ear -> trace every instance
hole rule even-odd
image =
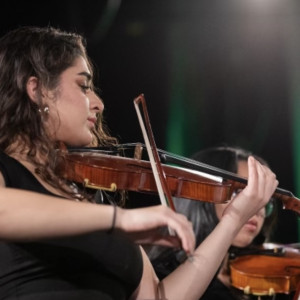
[[[31,100],[37,104],[38,104],[39,98],[38,82],[38,78],[34,76],[31,76],[28,80],[26,86],[26,90],[28,95]]]

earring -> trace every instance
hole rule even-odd
[[[43,109],[43,111],[40,107],[38,110],[39,112],[44,114],[45,115],[49,115],[49,113],[50,111],[48,106],[46,104],[44,108]]]
[[[49,115],[49,107],[46,105],[43,110],[45,115]]]

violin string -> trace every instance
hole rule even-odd
[[[236,174],[220,169],[192,159],[184,157],[180,155],[172,153],[160,149],[156,149],[160,155],[160,157],[163,161],[163,163],[175,164],[179,166],[185,167],[196,170],[206,172],[204,171],[209,171],[214,173],[213,175],[221,176],[225,175],[230,179],[239,180],[244,183],[246,179],[241,178],[236,176]],[[126,149],[129,149],[134,147],[137,145],[134,143],[128,143],[130,144],[125,144],[121,145],[121,148],[125,147],[129,147]],[[143,146],[145,148],[146,148],[144,144]]]
[[[247,179],[236,175],[236,174],[216,167],[197,161],[193,159],[184,157],[180,155],[168,152],[164,150],[158,149],[157,150],[163,163],[168,164],[174,164],[195,170],[197,171],[208,172],[213,175],[220,176],[224,178],[233,180],[240,183],[247,184]],[[289,191],[282,188],[277,187],[275,192],[279,193],[283,195],[287,196],[299,201],[293,194],[293,193]],[[131,149],[135,147],[138,143],[129,143],[123,144],[116,147]],[[138,144],[141,146],[145,148],[145,145]]]

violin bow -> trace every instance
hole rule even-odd
[[[143,135],[147,151],[152,169],[157,188],[161,203],[169,207],[175,211],[175,207],[173,203],[172,196],[166,181],[166,176],[162,168],[155,141],[151,127],[150,121],[146,105],[145,97],[142,93],[141,95],[134,99],[134,103],[140,125]],[[143,113],[145,120],[145,124],[139,107],[140,103],[142,105]],[[147,130],[144,125],[146,124]]]

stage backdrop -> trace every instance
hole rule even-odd
[[[280,187],[287,189],[300,196],[300,78],[300,2],[296,0],[191,0],[187,1],[173,0],[123,0],[82,1],[74,0],[50,1],[42,4],[38,1],[22,2],[12,0],[8,2],[9,9],[1,10],[0,34],[19,25],[50,25],[79,32],[86,36],[90,55],[97,68],[95,82],[99,87],[106,109],[104,115],[112,134],[118,137],[121,142],[141,142],[142,138],[132,101],[140,92],[145,94],[153,130],[158,147],[180,155],[189,156],[195,152],[207,147],[225,144],[247,148],[267,160],[279,179]],[[278,223],[273,239],[278,242],[289,243],[300,241],[297,216],[293,212],[280,209]]]

